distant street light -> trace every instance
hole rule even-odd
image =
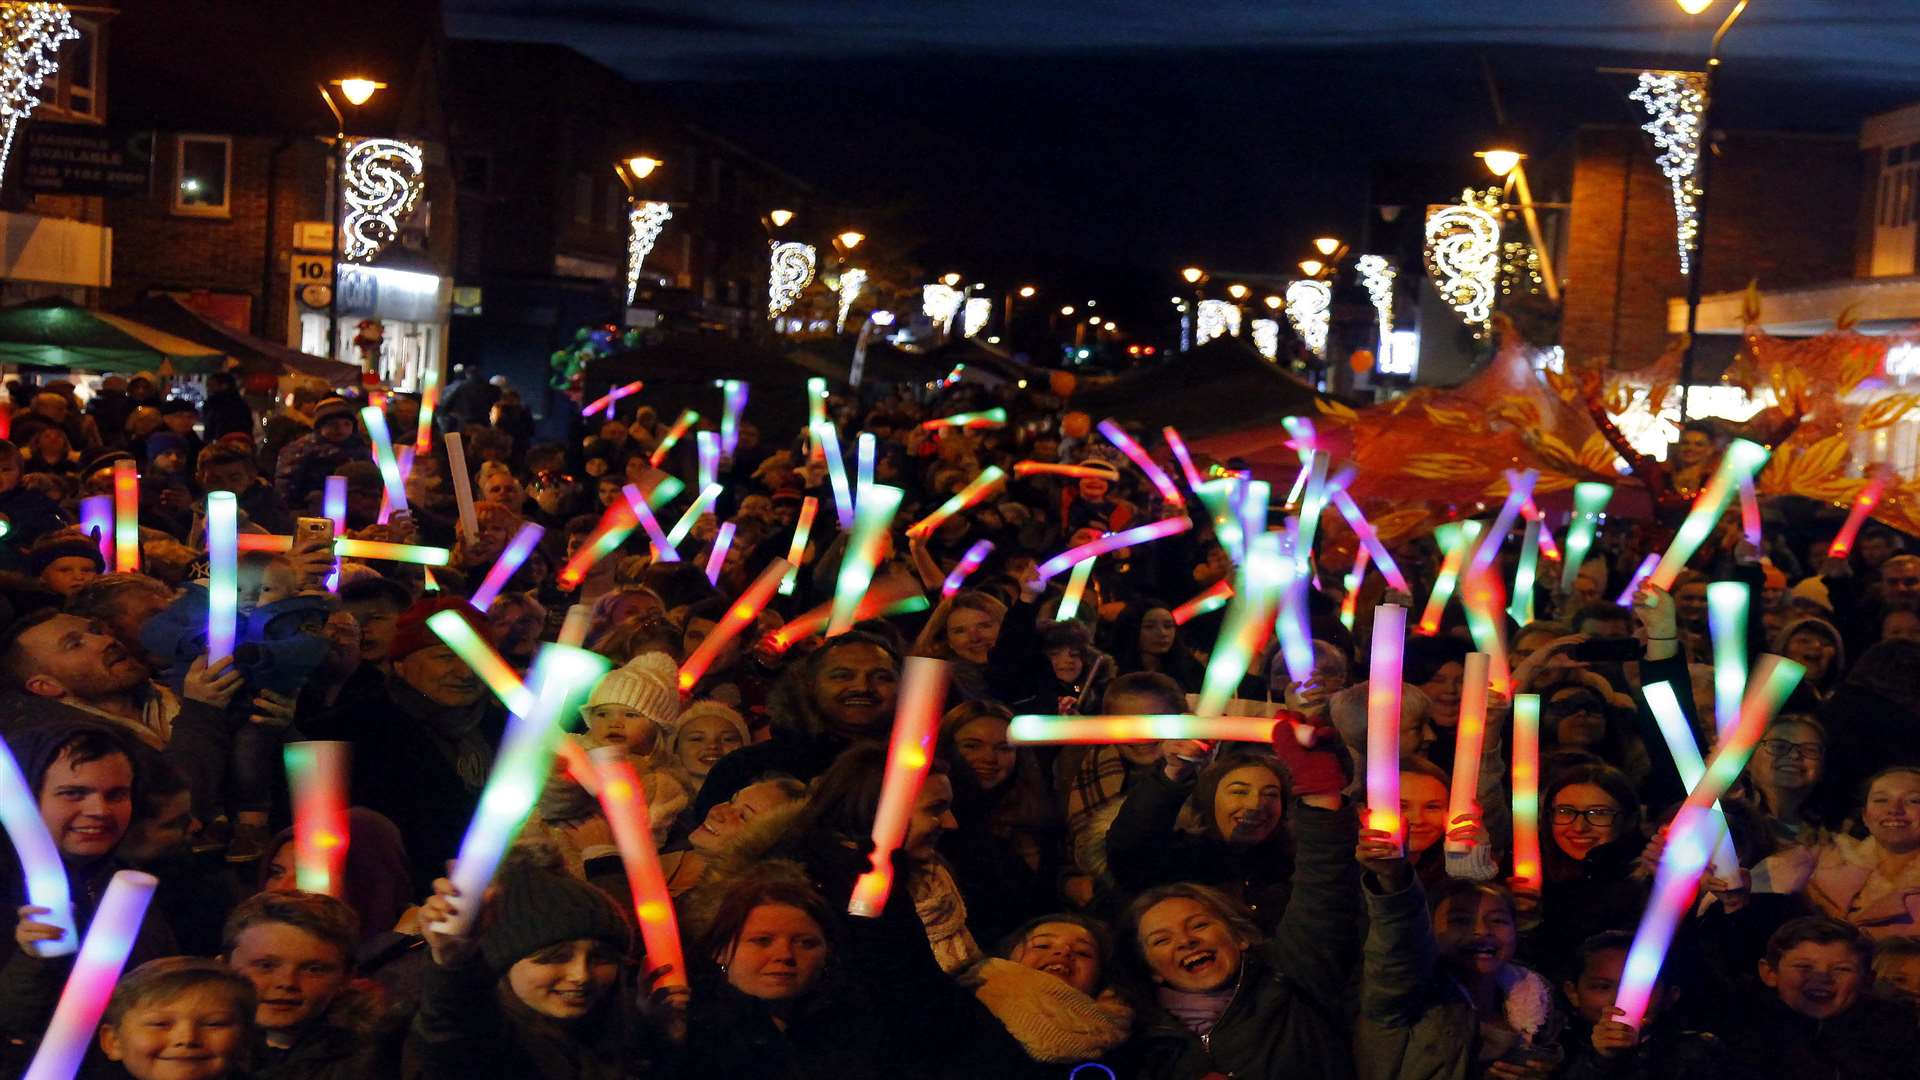
[[[1019,296],[1024,299],[1030,299],[1036,295],[1037,290],[1035,286],[1030,285],[1022,287],[1019,291]]]
[[[1205,276],[1205,272],[1201,268],[1189,266],[1181,271],[1181,275],[1186,282],[1191,285],[1198,285]]]
[[[1318,278],[1325,268],[1325,264],[1318,259],[1307,259],[1300,261],[1298,265],[1307,278]]]
[[[1322,256],[1331,257],[1340,249],[1342,243],[1339,239],[1331,237],[1322,237],[1314,240],[1313,244],[1315,248]]]
[[[1517,151],[1505,148],[1494,148],[1476,152],[1475,156],[1481,158],[1488,169],[1495,177],[1504,178],[1518,166],[1525,156]]]
[[[339,86],[343,97],[352,105],[357,107],[365,104],[377,90],[386,88],[386,84],[374,80],[357,77],[348,77],[336,81],[335,85]]]
[[[1677,5],[1688,15],[1699,15],[1708,9],[1712,4],[1714,0],[1676,0]]]
[[[795,216],[793,211],[786,209],[775,209],[770,212],[769,218],[775,228],[785,227]]]
[[[841,232],[836,238],[843,250],[850,252],[861,244],[865,238],[865,234],[852,230]]]
[[[660,160],[649,156],[640,155],[628,158],[625,162],[625,166],[635,179],[644,179],[651,175],[653,171],[663,164]]]
[[[338,88],[342,99],[349,105],[356,108],[365,104],[379,90],[387,87],[385,83],[359,76],[350,76],[318,86],[321,96],[336,121],[336,139],[334,145],[334,174],[336,188],[330,200],[330,220],[332,236],[331,271],[328,305],[328,324],[327,345],[329,358],[338,359],[339,333],[338,292],[339,294],[342,233],[341,211],[344,197],[346,123],[341,109],[328,89],[330,85]]]
[[[1235,283],[1228,286],[1227,290],[1230,297],[1237,301],[1244,300],[1250,291],[1245,284]]]
[[[1060,315],[1069,317],[1075,314],[1075,308],[1069,304],[1060,308]]]
[[[1276,311],[1280,309],[1283,303],[1282,296],[1269,294],[1264,299],[1265,305],[1271,310]]]
[[[956,288],[962,279],[961,275],[957,273],[949,273],[942,276],[942,282],[950,288]]]

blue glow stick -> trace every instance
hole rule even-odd
[[[488,611],[512,576],[526,561],[544,534],[544,527],[528,521],[523,524],[516,534],[503,549],[495,564],[490,568],[470,600],[471,605],[482,612]]]
[[[209,562],[208,611],[208,664],[233,655],[237,630],[237,524],[238,508],[236,495],[227,491],[213,491],[206,496],[206,539]]]

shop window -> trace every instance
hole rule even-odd
[[[230,195],[232,140],[227,136],[181,135],[176,137],[175,154],[176,172],[173,199],[173,212],[180,215],[222,217],[230,217]]]
[[[79,37],[66,43],[61,49],[58,70],[40,89],[41,106],[35,114],[65,121],[103,122],[105,114],[104,87],[104,67],[101,62],[101,28],[95,20],[76,17],[70,20]]]

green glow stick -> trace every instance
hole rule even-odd
[[[1092,556],[1074,564],[1055,616],[1056,621],[1065,622],[1076,617],[1098,556]]]
[[[1714,707],[1716,731],[1722,738],[1738,719],[1743,695],[1749,679],[1746,637],[1751,602],[1749,586],[1743,582],[1719,581],[1708,584],[1707,594],[1710,632],[1713,648],[1714,690]]]
[[[1575,580],[1591,549],[1600,518],[1614,492],[1612,485],[1596,482],[1582,482],[1575,485],[1573,491],[1574,509],[1569,523],[1561,581],[1561,593],[1572,594]]]
[[[448,647],[468,665],[496,697],[513,713],[527,712],[535,702],[517,673],[505,659],[475,632],[474,628],[456,611],[444,610],[427,617],[426,624]]]
[[[711,511],[723,490],[722,486],[716,483],[704,488],[694,502],[670,530],[667,537],[670,544],[676,548],[687,536],[700,516]]]
[[[1483,527],[1479,521],[1469,520],[1440,526],[1435,529],[1435,536],[1445,552],[1445,556],[1417,629],[1422,636],[1432,636],[1438,632],[1445,606],[1451,598],[1459,582],[1461,570]]]
[[[1744,770],[1763,732],[1805,675],[1805,668],[1795,661],[1772,654],[1763,654],[1755,664],[1736,724],[1719,741],[1719,745],[1708,761],[1702,779],[1689,793],[1686,807],[1702,812],[1723,796]]]
[[[1509,614],[1517,625],[1524,627],[1534,620],[1534,594],[1540,548],[1541,521],[1536,518],[1528,520],[1525,526],[1522,546],[1516,568],[1513,593],[1508,609]]]
[[[1649,580],[1655,587],[1670,591],[1679,572],[1709,536],[1737,492],[1740,479],[1751,477],[1766,464],[1771,452],[1765,447],[1745,439],[1733,439],[1724,452],[1720,464],[1677,531],[1667,551],[1662,555]]]
[[[1242,565],[1233,597],[1223,618],[1222,627],[1205,672],[1195,712],[1199,716],[1222,716],[1274,624],[1280,592],[1286,578],[1278,533],[1263,533],[1250,539],[1247,559]]]
[[[854,519],[843,554],[831,607],[827,636],[831,637],[850,629],[861,598],[867,592],[879,564],[882,545],[904,496],[902,488],[876,484],[868,489],[867,497],[856,508]]]

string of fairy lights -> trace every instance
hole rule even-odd
[[[81,36],[73,26],[67,6],[56,3],[32,2],[0,4],[0,124],[4,124],[4,136],[0,138],[0,177],[4,172],[18,127],[42,101],[41,92],[46,80],[57,74],[61,46]]]
[[[342,164],[342,198],[346,208],[342,221],[342,254],[348,262],[366,262],[399,238],[399,219],[411,213],[423,192],[425,160],[422,146],[391,138],[366,138],[351,142]]]
[[[1657,151],[1656,164],[1671,185],[1676,217],[1676,239],[1682,273],[1691,273],[1692,255],[1699,228],[1698,205],[1701,194],[1698,177],[1703,119],[1707,103],[1705,75],[1695,72],[1657,70],[1641,72],[1629,99],[1644,105],[1651,119],[1641,128],[1652,137]]]
[[[817,264],[817,255],[815,246],[796,241],[787,241],[773,244],[770,261],[769,300],[769,319],[777,318],[791,306],[813,279]]]
[[[641,201],[629,210],[628,262],[626,280],[628,305],[632,304],[635,298],[642,266],[672,214],[670,204],[658,201]]]

